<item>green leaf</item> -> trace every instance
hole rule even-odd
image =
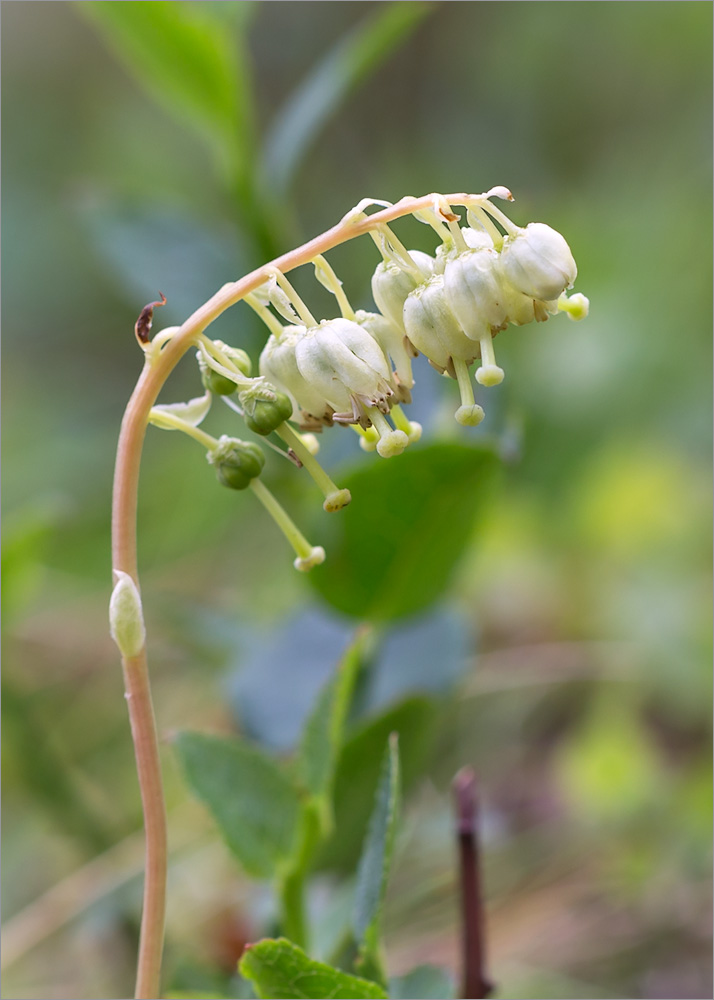
[[[194,126],[220,156],[223,167],[246,174],[253,130],[251,89],[239,34],[227,32],[224,17],[216,17],[211,6],[189,1],[178,3],[167,0],[126,0],[120,3],[89,0],[74,7],[93,21],[122,61],[148,93],[169,112]]]
[[[452,1000],[455,995],[454,984],[447,972],[439,967],[428,965],[423,965],[415,968],[403,976],[391,978],[389,985],[389,995],[392,1000]]]
[[[264,940],[247,947],[238,967],[241,974],[252,981],[258,997],[268,1000],[320,1000],[325,997],[334,1000],[359,1000],[363,998],[387,998],[387,994],[374,983],[345,973],[328,965],[311,959],[299,948],[284,938]]]
[[[350,475],[340,477],[340,483],[349,488],[355,501],[322,529],[321,542],[330,556],[318,573],[311,575],[310,583],[327,602],[343,612],[374,621],[395,619],[424,609],[441,596],[472,536],[474,522],[483,512],[499,463],[495,452],[491,447],[450,443],[411,449],[397,458],[361,465]]]
[[[334,782],[333,805],[336,831],[321,849],[317,861],[317,867],[345,870],[354,868],[360,855],[374,803],[374,790],[378,782],[386,742],[392,732],[398,732],[403,776],[402,785],[406,793],[422,773],[432,748],[438,724],[439,703],[432,699],[416,696],[405,700],[360,726],[343,746],[338,762]]]
[[[403,1],[380,5],[376,11],[335,45],[310,73],[275,119],[265,142],[264,162],[267,187],[278,193],[285,193],[307,150],[343,100],[405,40],[432,8],[432,3]]]
[[[178,736],[177,749],[190,787],[209,809],[217,823],[224,840],[249,874],[260,879],[273,876],[277,868],[290,859],[296,847],[300,806],[297,791],[285,774],[274,761],[255,747],[239,740],[230,740],[186,731]]]
[[[381,943],[381,916],[391,862],[399,810],[400,788],[400,771],[397,733],[391,733],[384,758],[376,795],[374,810],[371,817],[367,836],[358,868],[353,925],[359,948],[357,967],[364,975],[386,986]]]
[[[298,775],[305,788],[315,797],[327,797],[330,793],[337,759],[342,743],[344,725],[351,701],[368,633],[362,630],[355,638],[345,653],[335,674],[324,687],[304,728],[298,759]]]

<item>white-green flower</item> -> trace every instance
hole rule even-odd
[[[467,337],[452,310],[445,292],[445,275],[435,274],[425,283],[412,291],[404,303],[404,324],[410,342],[439,370],[454,374],[452,360],[457,359],[469,364],[479,355],[479,345]]]
[[[564,291],[572,286],[577,275],[577,266],[567,243],[560,233],[543,223],[531,223],[505,240],[500,259],[500,270],[502,275],[514,288],[530,298],[546,302],[556,301]]]
[[[330,421],[332,408],[323,394],[300,373],[296,358],[296,345],[306,333],[306,326],[286,326],[279,337],[272,333],[260,356],[259,363],[260,373],[290,398],[293,404],[293,418],[306,425]]]
[[[343,318],[322,321],[314,328],[308,328],[296,342],[295,357],[300,374],[308,384],[329,402],[340,418],[347,422],[356,421],[369,407],[375,407],[384,414],[388,413],[395,391],[388,363],[383,351],[375,339],[357,323]]]
[[[373,298],[380,312],[394,323],[400,329],[404,329],[402,316],[404,304],[408,294],[432,274],[435,266],[435,259],[422,251],[409,251],[409,255],[415,265],[414,270],[406,270],[393,261],[381,261],[373,275],[371,283]]]
[[[391,359],[394,370],[393,381],[399,401],[405,403],[411,402],[411,395],[410,391],[414,384],[412,368],[412,359],[416,354],[404,331],[403,323],[397,326],[392,320],[381,314],[358,310],[355,315],[355,321],[372,336],[387,357]]]

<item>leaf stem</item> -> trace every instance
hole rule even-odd
[[[165,382],[179,361],[211,323],[227,309],[264,283],[277,268],[284,274],[345,242],[370,232],[383,224],[410,214],[433,204],[433,194],[418,198],[407,197],[374,215],[355,219],[351,212],[333,227],[302,246],[283,255],[234,282],[225,285],[187,319],[156,354],[147,343],[144,366],[125,411],[119,437],[115,467],[112,515],[112,565],[114,569],[127,573],[138,586],[136,524],[140,465],[144,438],[151,411]],[[165,806],[161,776],[157,733],[145,654],[144,650],[140,655],[124,662],[125,685],[144,813],[146,844],[146,869],[136,991],[136,1000],[151,1000],[158,997],[164,932],[167,857]],[[469,204],[474,196],[456,194],[445,196],[451,204]]]

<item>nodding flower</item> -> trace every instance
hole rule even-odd
[[[433,254],[405,248],[388,224],[380,223],[369,231],[382,257],[370,281],[377,311],[354,309],[333,269],[321,254],[311,261],[318,281],[335,297],[340,315],[318,320],[285,275],[273,266],[265,283],[244,298],[270,330],[259,359],[258,376],[251,378],[251,363],[245,352],[200,335],[198,356],[206,397],[153,409],[152,422],[167,429],[181,429],[204,445],[221,483],[234,489],[251,489],[275,519],[296,553],[295,566],[304,571],[324,560],[324,550],[308,543],[261,481],[264,459],[257,445],[224,436],[218,442],[197,428],[214,396],[222,396],[227,406],[242,416],[248,429],[307,471],[323,494],[325,511],[338,511],[352,500],[348,490],[338,488],[315,458],[318,446],[314,433],[336,425],[351,425],[359,435],[362,448],[389,459],[420,439],[422,428],[400,409],[411,402],[415,384],[412,360],[421,352],[436,370],[458,382],[460,401],[454,419],[464,426],[475,426],[484,418],[484,407],[475,399],[471,368],[475,366],[475,381],[485,388],[501,383],[505,373],[496,363],[493,338],[509,327],[544,321],[561,311],[574,321],[587,316],[590,302],[583,294],[566,295],[578,275],[575,260],[563,236],[542,222],[517,227],[492,201],[492,197],[513,200],[507,188],[497,187],[482,195],[462,196],[467,212],[465,226],[442,196],[432,195],[432,207],[413,213],[437,233],[440,243]],[[348,218],[365,219],[362,201]],[[269,440],[272,434],[283,440],[288,452]]]

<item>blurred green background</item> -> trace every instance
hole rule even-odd
[[[463,554],[435,601],[388,630],[353,724],[353,756],[368,727],[399,719],[410,788],[387,915],[388,965],[393,975],[426,960],[458,972],[458,929],[449,779],[470,763],[481,776],[490,969],[501,997],[710,998],[711,893],[711,6],[709,3],[2,3],[4,285],[4,997],[125,997],[131,988],[141,879],[140,809],[117,654],[107,635],[109,508],[115,442],[125,403],[141,367],[132,327],[140,308],[162,290],[169,304],[156,314],[155,329],[180,321],[222,284],[335,223],[360,198],[508,187],[516,223],[540,220],[565,233],[580,267],[576,289],[591,297],[591,317],[572,325],[563,316],[536,328],[512,329],[497,339],[507,381],[487,395],[488,420],[471,438],[494,440],[505,458],[504,474],[488,495],[454,468],[434,483],[433,519],[407,538],[412,571],[404,586],[427,590],[441,531]],[[194,444],[150,429],[143,468],[139,517],[142,580],[160,732],[239,729],[283,753],[355,623],[334,607],[331,588],[292,571],[288,551],[253,497],[218,489]],[[272,898],[244,879],[200,808],[189,798],[169,747],[165,747],[172,847],[166,983],[175,989],[206,990],[230,972],[243,945],[271,929]],[[340,430],[322,436],[325,464],[366,476],[361,505],[364,531],[382,524],[398,484]],[[419,365],[413,411],[425,424],[424,442],[469,441],[451,418],[456,388]],[[311,901],[324,954],[350,888],[334,874],[350,863],[349,844],[332,845]],[[268,478],[314,541],[331,546],[314,492],[271,463]],[[369,279],[377,254],[369,240],[356,241],[330,256],[356,306],[369,307]],[[264,333],[239,306],[215,325],[216,336],[254,351]],[[201,392],[193,362],[185,361],[168,387],[166,401]],[[359,831],[359,777],[342,782],[344,822]],[[400,235],[432,248],[427,228],[403,222]],[[238,421],[212,414],[209,430],[239,433]]]

